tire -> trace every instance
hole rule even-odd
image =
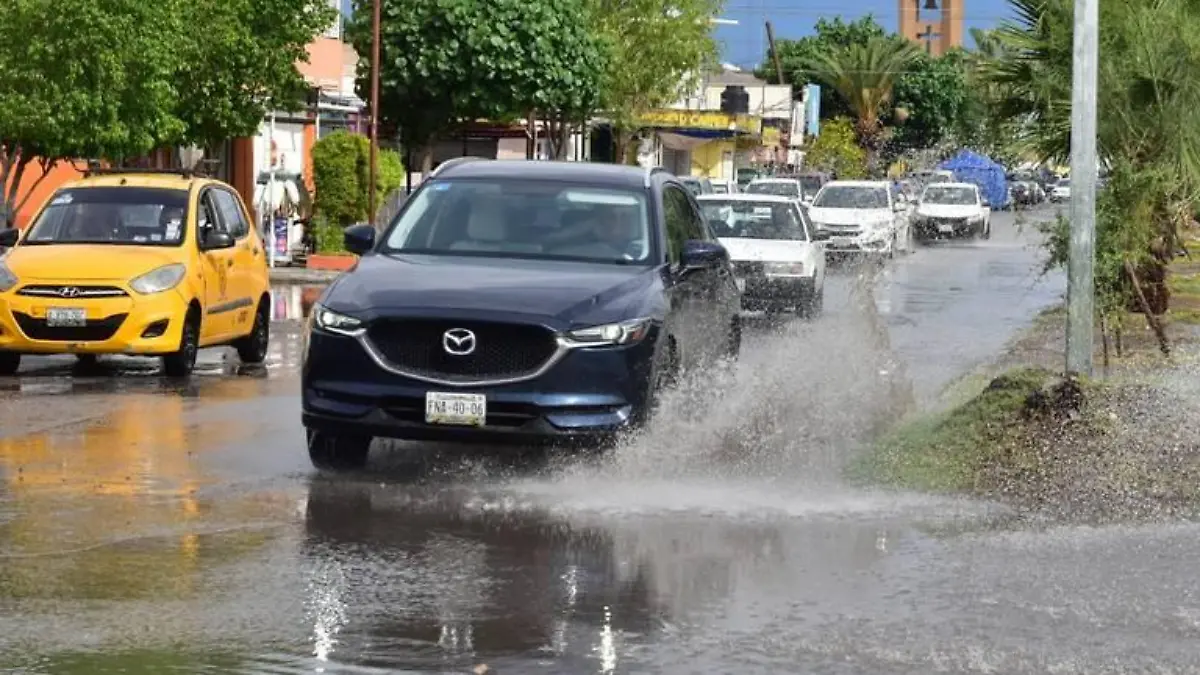
[[[338,435],[307,429],[306,435],[309,457],[314,468],[325,471],[342,471],[359,470],[366,466],[372,439],[370,436],[346,435]]]
[[[735,316],[731,321],[728,338],[727,353],[727,357],[732,360],[736,361],[740,355],[742,340],[742,330],[740,316]]]
[[[980,239],[985,240],[989,240],[991,235],[990,222],[986,223],[980,235]]]
[[[190,310],[182,327],[179,348],[174,352],[163,357],[163,368],[166,375],[173,378],[184,378],[190,376],[194,370],[199,349],[200,331],[201,322],[198,311]]]
[[[94,354],[76,354],[77,367],[83,369],[92,369],[97,367],[98,363],[98,356]]]
[[[814,291],[810,296],[804,299],[800,308],[800,314],[802,318],[809,319],[816,319],[823,311],[824,288],[822,286]]]
[[[15,375],[19,368],[21,363],[21,353],[0,351],[0,376],[8,376]]]
[[[257,365],[265,362],[268,354],[270,339],[270,321],[269,308],[265,302],[261,301],[256,311],[254,324],[250,334],[239,339],[233,344],[242,363],[246,364]]]

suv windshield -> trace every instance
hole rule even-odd
[[[847,185],[826,185],[817,196],[813,203],[813,208],[881,209],[888,209],[888,188],[882,187]]]
[[[923,203],[949,205],[977,205],[978,201],[974,189],[967,187],[948,187],[938,186],[926,188],[922,199]]]
[[[641,192],[616,188],[594,188],[556,182],[537,182],[524,179],[473,180],[435,180],[418,191],[391,224],[380,252],[515,258],[550,259],[621,264],[649,264],[653,251],[647,200]]]
[[[702,214],[717,237],[780,240],[807,240],[798,207],[794,204],[762,201],[730,200],[705,200],[700,201]]]
[[[746,187],[745,192],[749,194],[757,194],[776,195],[796,198],[801,196],[801,191],[798,183],[790,181],[767,182],[752,182]]]
[[[24,242],[29,245],[68,244],[101,244],[147,246],[179,246],[185,235],[188,192],[176,189],[121,187],[90,187],[58,190],[32,226]]]

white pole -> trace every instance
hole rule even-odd
[[[275,187],[275,160],[273,149],[275,140],[276,114],[272,109],[269,120],[269,136],[267,146],[267,153],[269,165],[269,173],[265,201],[267,205],[267,238],[269,250],[268,259],[270,268],[274,268],[276,264],[276,243],[274,191]]]
[[[1096,210],[1097,156],[1098,36],[1099,27],[1098,10],[1099,0],[1075,0],[1074,19],[1071,157],[1071,191],[1068,284],[1068,318],[1066,348],[1066,368],[1069,373],[1091,375],[1093,368],[1095,318],[1094,313],[1094,246]]]

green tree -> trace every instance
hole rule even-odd
[[[342,227],[368,221],[369,199],[369,165],[370,141],[365,135],[339,130],[323,138],[313,146],[313,178],[316,191],[314,204],[316,215],[325,222]],[[403,180],[403,166],[397,152],[382,149],[378,156],[378,169],[376,177],[376,204],[383,204],[386,197],[400,186]]]
[[[125,157],[147,153],[162,139],[180,136],[185,126],[175,114],[172,45],[160,39],[154,27],[160,24],[171,25],[171,5],[130,0],[112,0],[103,4],[88,0],[6,0],[0,3],[0,35],[8,36],[0,45],[0,136],[0,228],[9,223],[16,210],[24,205],[17,197],[42,180],[55,163],[67,157]]]
[[[629,144],[642,130],[641,117],[647,112],[670,105],[695,86],[703,74],[716,66],[718,53],[711,20],[721,9],[721,0],[678,0],[665,4],[659,0],[587,0],[591,11],[589,21],[609,50],[608,67],[602,80],[602,109],[617,131],[617,158],[627,158]]]
[[[825,54],[864,44],[873,39],[884,39],[890,35],[870,14],[850,22],[845,22],[839,17],[832,19],[823,18],[817,21],[814,34],[796,40],[778,39],[776,43],[786,84],[792,85],[797,95],[801,88],[817,80],[812,65],[814,60]],[[848,103],[834,88],[823,87],[821,94],[821,119],[828,119],[853,114]],[[774,64],[768,57],[757,72],[757,76],[772,83],[776,80]]]
[[[1167,298],[1162,282],[1167,263],[1178,249],[1179,229],[1192,218],[1200,193],[1200,82],[1193,76],[1200,68],[1200,7],[1190,0],[1156,0],[1145,2],[1101,2],[1098,110],[1098,142],[1102,160],[1111,166],[1110,180],[1098,200],[1096,283],[1100,310],[1111,320],[1119,319],[1127,307],[1140,305],[1134,282],[1144,283],[1152,314],[1166,310]],[[1015,131],[1010,146],[1015,154],[1065,162],[1069,158],[1072,34],[1072,3],[1068,0],[1010,0],[1017,19],[994,33],[1000,48],[994,58],[980,60],[981,74],[1004,93],[995,114]],[[1051,264],[1066,263],[1066,222],[1061,220],[1050,239]]]
[[[177,114],[187,126],[179,141],[205,146],[214,145],[231,137],[256,134],[269,110],[293,111],[301,108],[309,88],[294,64],[307,60],[306,46],[335,19],[335,12],[326,0],[164,0],[177,8],[168,44],[175,56],[178,69]]]
[[[819,134],[806,154],[805,166],[813,170],[832,173],[841,179],[864,178],[867,174],[867,160],[866,153],[858,144],[855,129],[855,124],[851,119],[843,117],[823,122]]]
[[[866,150],[869,168],[874,169],[884,132],[883,120],[891,114],[894,90],[898,80],[919,57],[920,52],[909,42],[888,37],[875,37],[862,44],[855,44],[817,55],[808,65],[815,80],[835,90],[847,105],[855,121],[855,131],[859,144]]]
[[[432,140],[463,122],[482,118],[503,121],[525,116],[537,109],[577,118],[598,102],[605,51],[599,40],[589,32],[586,7],[578,0],[383,0],[379,122],[397,134],[406,150],[428,149]],[[369,55],[372,37],[368,1],[356,0],[356,18],[349,23],[348,33],[359,54]],[[369,64],[364,60],[359,67],[359,88],[362,95],[369,92]],[[432,158],[426,151],[422,170],[429,170]]]
[[[932,148],[953,135],[960,129],[959,124],[970,103],[967,57],[963,51],[954,50],[938,58],[919,51],[895,82],[893,97],[896,109],[906,112],[903,120],[897,119],[891,140],[892,149],[897,153]]]

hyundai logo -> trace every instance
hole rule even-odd
[[[80,289],[76,287],[64,287],[59,290],[60,297],[67,298],[77,298],[80,294]]]
[[[472,331],[462,328],[453,328],[446,331],[443,335],[442,344],[446,353],[457,356],[466,356],[472,354],[476,348],[476,336]]]

